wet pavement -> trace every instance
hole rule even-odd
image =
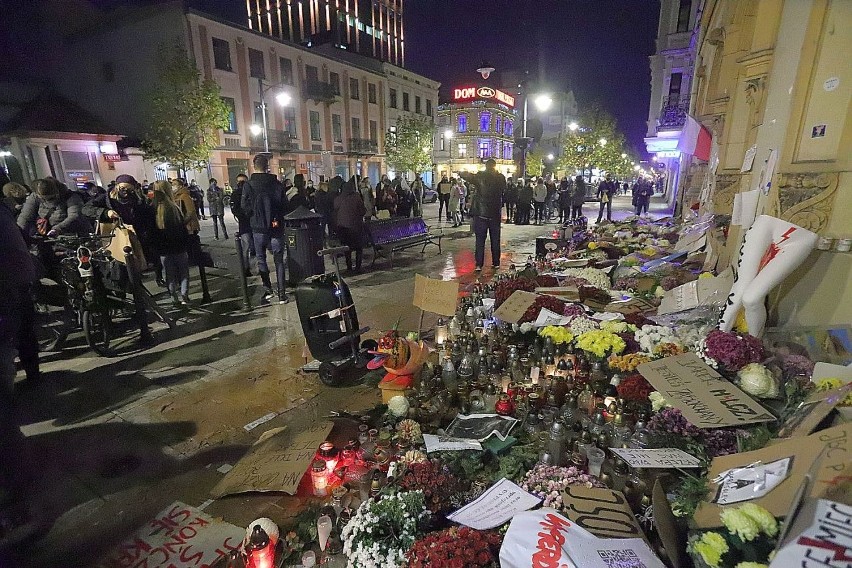
[[[218,468],[237,461],[265,430],[282,426],[298,427],[324,417],[332,410],[360,411],[381,402],[377,388],[358,383],[336,388],[323,387],[316,375],[299,370],[308,359],[295,302],[242,309],[234,240],[212,240],[212,221],[202,221],[202,237],[217,265],[207,272],[212,302],[202,305],[197,271],[193,268],[190,310],[171,309],[166,293],[157,297],[177,320],[174,330],[158,322],[152,325],[157,344],[147,349],[139,347],[132,329],[115,343],[115,356],[102,358],[85,348],[81,336],[72,336],[62,352],[43,355],[44,384],[20,393],[21,418],[31,457],[39,472],[32,498],[45,523],[45,530],[20,550],[29,566],[88,565],[174,500],[197,506],[207,502],[206,512],[241,526],[262,515],[282,522],[300,508],[301,498],[277,494],[256,494],[228,497],[208,503],[210,489],[223,477]],[[422,256],[417,249],[395,255],[393,269],[381,258],[373,270],[347,277],[361,325],[371,326],[373,335],[390,328],[399,318],[401,330],[417,329],[420,311],[412,305],[414,274],[461,281],[463,286],[474,281],[473,238],[467,227],[454,229],[437,221],[437,205],[426,205],[426,219],[435,231],[443,230],[443,251],[430,246]],[[503,267],[534,253],[536,236],[549,234],[556,224],[540,226],[504,225],[502,232]],[[618,197],[614,203],[614,219],[629,215],[629,197]],[[260,289],[257,277],[249,278],[254,306],[258,304]],[[652,215],[665,215],[664,205],[654,200]],[[585,213],[595,220],[597,204],[588,202]],[[435,316],[425,314],[424,330],[434,325]],[[250,429],[250,424],[263,416],[267,421]],[[372,257],[365,252],[365,268]],[[160,291],[152,281],[147,288]]]

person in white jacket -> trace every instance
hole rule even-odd
[[[547,187],[544,183],[543,178],[539,177],[533,191],[534,211],[534,220],[535,224],[543,224],[545,215],[545,207],[547,199]]]

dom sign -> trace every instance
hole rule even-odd
[[[453,96],[453,101],[464,101],[478,99],[493,99],[510,107],[514,107],[515,98],[499,90],[488,87],[469,87],[465,88],[458,88],[454,89]]]

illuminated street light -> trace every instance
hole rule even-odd
[[[554,160],[554,154],[551,153],[547,155],[547,159],[550,161]]]
[[[601,146],[605,146],[607,143],[607,139],[602,137],[602,138],[598,139],[600,140],[598,141]]]
[[[444,133],[444,137],[447,139],[451,139],[453,136],[453,131],[450,129],[446,129]]]
[[[571,122],[568,126],[568,127],[570,131],[575,132],[577,129],[578,131],[579,126],[576,122]]]
[[[624,159],[628,156],[627,155],[626,153],[622,153],[621,156],[622,159]]]
[[[640,170],[640,166],[635,164],[634,165],[633,167],[634,171],[638,171]]]
[[[287,106],[291,103],[292,99],[291,94],[284,92],[280,92],[282,93],[277,94],[275,98],[277,103],[281,106]]]
[[[545,111],[549,109],[553,102],[553,100],[551,96],[547,94],[538,94],[535,99],[535,104],[537,108],[541,111]]]
[[[255,124],[251,124],[249,128],[253,136],[257,136],[261,134],[264,130],[264,129],[261,125]]]

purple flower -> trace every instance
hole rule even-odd
[[[635,290],[639,287],[638,279],[634,277],[621,277],[615,281],[614,288],[620,290]]]
[[[807,376],[809,380],[813,373],[815,363],[805,356],[793,354],[782,356],[782,361],[784,369],[785,375],[792,377],[793,376]]]
[[[563,313],[564,316],[572,317],[576,316],[585,315],[585,310],[581,304],[571,303],[567,303]]]
[[[735,372],[750,363],[760,363],[765,357],[765,352],[762,343],[759,339],[747,334],[740,334],[736,332],[726,332],[719,330],[711,330],[704,342],[704,352],[706,356],[716,360],[726,371]]]
[[[680,410],[672,407],[668,407],[663,409],[651,418],[648,424],[648,428],[652,431],[662,436],[673,434],[685,437],[689,437],[698,438],[702,431],[697,427],[689,422],[682,414]]]
[[[709,458],[736,453],[738,451],[737,436],[735,430],[722,428],[720,429],[706,429],[702,431],[702,440]]]

